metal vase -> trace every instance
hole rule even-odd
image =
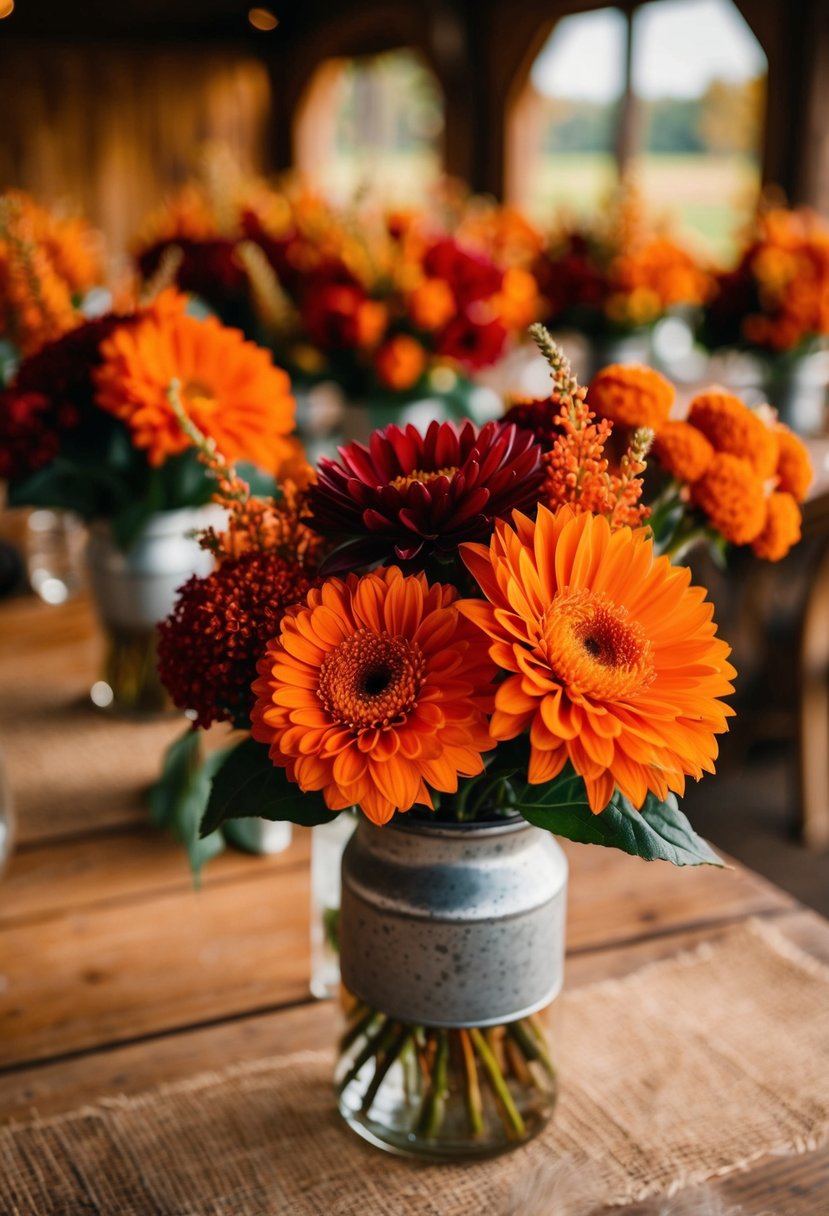
[[[567,862],[553,836],[519,819],[487,823],[447,824],[402,818],[380,828],[362,818],[343,855],[340,931],[341,971],[346,988],[371,1008],[410,1023],[449,1028],[494,1026],[520,1019],[549,1005],[559,991],[563,980]]]
[[[225,517],[222,507],[212,506],[157,513],[150,518],[130,547],[124,551],[115,544],[109,521],[96,520],[90,525],[87,551],[87,563],[92,594],[101,620],[107,625],[128,629],[151,629],[172,611],[178,588],[193,574],[204,576],[213,569],[213,556],[200,547],[194,530],[221,523]]]
[[[156,671],[156,625],[172,611],[179,587],[193,574],[205,576],[213,569],[213,555],[201,548],[194,532],[211,525],[221,527],[226,516],[222,507],[210,506],[159,513],[151,517],[129,549],[121,550],[115,543],[109,523],[100,519],[90,526],[87,550],[87,566],[92,597],[108,643],[103,674],[91,689],[91,698],[98,707],[152,714],[172,708]]]

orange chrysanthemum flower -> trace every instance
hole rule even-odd
[[[648,366],[636,364],[612,364],[601,370],[593,380],[588,391],[588,401],[598,415],[609,419],[620,426],[632,428],[645,427],[658,432],[667,420],[675,397],[675,388],[663,375]]]
[[[292,453],[287,438],[294,428],[294,403],[287,374],[274,366],[268,352],[245,340],[240,332],[223,327],[214,317],[201,320],[183,313],[183,301],[166,292],[137,324],[121,327],[100,347],[103,361],[95,376],[98,404],[128,424],[135,446],[146,450],[149,463],[156,467],[190,446],[169,399],[172,387],[176,384],[183,409],[203,434],[214,440],[228,461],[247,460],[274,474]]]
[[[767,512],[765,524],[762,531],[752,544],[752,549],[756,556],[771,561],[780,561],[801,538],[801,513],[795,498],[787,492],[773,492],[767,500]]]
[[[804,502],[813,478],[813,471],[808,451],[805,445],[789,428],[779,423],[775,429],[779,449],[776,472],[779,490],[789,493],[798,502]]]
[[[409,297],[408,304],[413,323],[419,328],[430,332],[442,328],[457,313],[457,304],[450,286],[444,279],[430,278],[425,280],[414,289]]]
[[[761,534],[766,520],[766,504],[763,484],[751,464],[735,455],[717,452],[714,456],[705,474],[693,485],[691,492],[693,500],[708,517],[713,527],[723,535],[727,541],[737,545],[751,543]]]
[[[710,442],[700,430],[684,421],[669,421],[660,430],[655,438],[652,450],[654,457],[663,468],[678,481],[689,483],[696,481],[706,472],[714,456],[714,450]]]
[[[458,612],[455,588],[438,584],[430,586],[423,575],[404,577],[397,567],[388,567],[360,578],[332,579],[308,593],[307,606],[289,613],[260,663],[252,721],[253,738],[270,745],[270,757],[303,791],[321,790],[331,811],[357,805],[378,825],[417,803],[433,808],[428,788],[454,793],[460,776],[473,776],[483,771],[482,753],[495,746],[486,728],[496,670],[488,658],[486,639]]]
[[[489,548],[474,544],[462,545],[464,560],[490,602],[464,600],[459,607],[491,640],[490,657],[510,675],[498,688],[490,732],[498,740],[512,739],[529,729],[531,750],[528,780],[535,785],[555,779],[568,760],[584,780],[591,809],[597,814],[606,807],[616,787],[639,808],[650,790],[662,799],[671,791],[683,794],[686,774],[698,778],[712,767],[717,754],[715,734],[724,731],[731,708],[718,699],[733,691],[729,647],[719,638],[703,588],[690,586],[690,572],[655,554],[645,529],[612,531],[605,519],[563,508],[554,514],[541,505],[536,523],[516,511],[513,527],[499,522]]]
[[[763,481],[774,475],[778,458],[778,443],[776,433],[767,426],[760,415],[748,408],[737,396],[722,389],[712,388],[696,396],[689,405],[688,422],[703,433],[717,452],[728,453],[748,462]]]

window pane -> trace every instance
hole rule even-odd
[[[347,203],[364,192],[391,202],[422,201],[433,189],[442,172],[443,97],[436,78],[413,51],[401,50],[359,59],[325,61],[316,72],[300,108],[295,128],[296,162],[302,176],[336,202]]]
[[[626,21],[619,9],[607,8],[559,20],[534,63],[527,84],[513,107],[509,120],[507,150],[508,196],[539,221],[548,221],[557,206],[564,204],[579,213],[592,211],[615,181],[614,147],[618,105],[624,89]]]
[[[638,120],[641,151],[633,166],[647,202],[656,208],[673,210],[688,231],[704,239],[716,254],[728,255],[736,233],[756,204],[760,178],[759,162],[765,106],[766,61],[761,46],[731,0],[658,0],[636,10],[633,31],[633,84],[639,103]]]

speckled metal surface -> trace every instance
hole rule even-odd
[[[169,614],[174,604],[177,590],[192,574],[207,575],[215,565],[212,554],[200,548],[197,538],[188,534],[211,525],[220,527],[227,516],[221,507],[211,506],[159,513],[151,518],[134,543],[126,552],[116,548],[107,521],[96,521],[90,528],[87,558],[90,585],[99,615],[107,625],[129,629],[149,629]]]
[[[438,1027],[488,1026],[516,1019],[547,1005],[558,994],[563,978],[567,862],[553,836],[520,820],[485,824],[441,824],[401,819],[379,828],[362,818],[343,858],[340,936],[342,979],[348,989],[367,1004],[398,1019]]]

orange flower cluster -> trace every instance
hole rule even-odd
[[[519,403],[507,412],[504,420],[531,430],[548,448],[544,457],[547,472],[542,499],[554,510],[565,504],[578,512],[587,512],[606,517],[612,528],[641,526],[649,517],[649,509],[641,503],[642,478],[652,432],[643,426],[628,431],[617,471],[611,472],[608,449],[615,424],[605,417],[598,421],[586,401],[587,390],[579,386],[564,355],[541,326],[536,324],[530,331],[551,367],[554,385],[547,415],[541,402]]]
[[[101,281],[103,274],[98,240],[82,219],[61,217],[47,210],[21,191],[7,191],[0,199],[0,336],[7,336],[25,357],[76,326],[82,319],[77,307],[80,295]]]
[[[812,475],[808,454],[802,442],[787,428],[775,420],[772,412],[750,411],[739,398],[722,389],[713,388],[697,396],[690,404],[687,421],[668,422],[657,433],[652,453],[665,471],[684,485],[691,503],[702,511],[709,524],[733,545],[750,545],[758,557],[779,561],[800,538],[800,504],[806,496]]]
[[[806,209],[790,210],[778,208],[761,212],[756,218],[736,267],[717,276],[715,293],[706,311],[703,324],[703,339],[713,348],[728,346],[745,346],[775,353],[795,350],[814,339],[829,336],[829,225],[815,213]]]
[[[646,212],[639,194],[629,182],[622,186],[595,218],[578,226],[565,220],[553,234],[534,268],[544,300],[544,322],[549,325],[566,325],[592,333],[629,330],[651,325],[674,306],[701,304],[711,292],[711,279],[697,258]]]
[[[156,468],[191,446],[170,397],[175,393],[182,408],[201,433],[213,439],[230,461],[247,460],[275,474],[292,451],[288,438],[294,427],[294,404],[287,374],[273,365],[268,352],[244,340],[240,332],[224,328],[215,318],[198,319],[184,313],[186,300],[171,291],[163,293],[135,324],[118,328],[101,346],[103,361],[95,375],[98,404],[128,425],[135,446],[146,451],[149,464]]]

